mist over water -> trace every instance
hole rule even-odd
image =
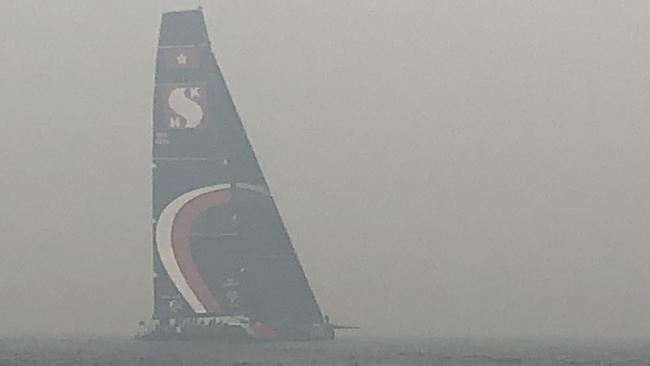
[[[213,48],[321,308],[337,323],[361,325],[358,336],[420,336],[645,338],[650,337],[648,219],[650,215],[649,114],[650,4],[646,2],[537,1],[439,2],[269,0],[261,1],[203,1]],[[147,0],[131,3],[70,0],[56,3],[10,0],[0,3],[0,105],[5,128],[0,135],[1,242],[0,273],[0,333],[4,335],[133,335],[138,321],[151,316],[151,110],[157,34],[161,12],[195,7],[195,1]]]
[[[428,339],[409,338],[395,339],[352,337],[329,342],[254,344],[215,344],[203,342],[130,342],[123,339],[112,338],[94,339],[81,341],[72,339],[63,340],[33,339],[12,340],[0,342],[0,361],[7,364],[17,364],[27,362],[31,365],[62,364],[69,365],[120,365],[193,366],[216,365],[246,366],[283,365],[435,365],[453,366],[462,365],[568,365],[624,365],[628,366],[647,365],[650,358],[647,342],[618,342],[612,343],[557,340],[534,341],[518,340]]]

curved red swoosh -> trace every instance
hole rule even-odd
[[[232,197],[232,190],[221,190],[204,194],[195,198],[184,205],[175,217],[172,230],[172,247],[179,267],[188,284],[201,303],[209,313],[220,313],[221,307],[214,295],[205,282],[192,258],[190,244],[190,232],[193,221],[208,209],[228,203]]]

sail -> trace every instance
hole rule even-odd
[[[154,318],[163,320],[184,317],[199,317],[208,314],[242,315],[276,329],[289,328],[323,323],[323,318],[267,184],[212,51],[202,10],[169,13],[163,14],[157,59],[153,116],[153,140],[154,296]]]

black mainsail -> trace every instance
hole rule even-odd
[[[202,10],[165,13],[162,20],[157,58],[153,120],[153,143],[154,293],[154,317],[160,330],[169,327],[182,334],[182,326],[222,324],[243,326],[251,337],[306,338],[314,334],[314,328],[328,328],[301,266],[211,48]],[[203,329],[198,334],[211,334]]]

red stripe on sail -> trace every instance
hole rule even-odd
[[[188,284],[201,303],[206,309],[208,313],[217,313],[221,312],[221,307],[214,295],[209,289],[192,258],[190,244],[190,233],[192,224],[196,218],[209,209],[218,206],[225,204],[232,198],[232,192],[229,190],[221,190],[204,194],[190,201],[181,208],[174,220],[172,231],[172,247],[179,267]]]

